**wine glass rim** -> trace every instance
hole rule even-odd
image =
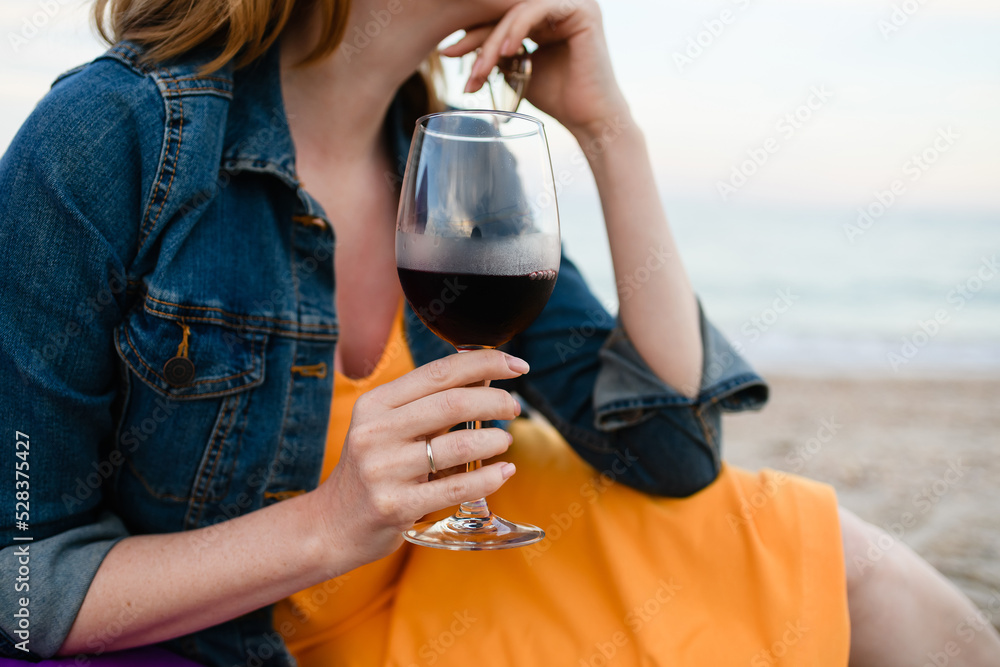
[[[459,138],[471,141],[498,141],[535,136],[540,134],[544,135],[544,125],[539,119],[522,113],[484,109],[451,109],[427,114],[418,118],[415,124],[421,131],[434,136]],[[438,131],[430,129],[427,124],[433,118],[445,116],[460,116],[458,115],[478,116],[505,117],[511,120],[526,121],[535,127],[531,130],[515,134],[479,137]]]

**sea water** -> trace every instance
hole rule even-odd
[[[942,210],[896,211],[871,225],[859,237],[848,226],[856,223],[857,213],[848,207],[802,208],[777,204],[725,204],[694,200],[680,201],[664,196],[665,206],[683,259],[707,315],[756,366],[765,371],[866,374],[1000,375],[1000,220],[996,214]],[[567,196],[560,200],[566,249],[598,296],[612,311],[617,308],[616,291],[600,211],[584,198]]]

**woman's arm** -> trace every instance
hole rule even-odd
[[[512,463],[495,463],[473,471],[430,481],[424,436],[431,433],[436,463],[444,469],[503,454],[511,442],[510,435],[497,428],[447,433],[452,424],[472,420],[514,419],[520,412],[520,405],[503,390],[478,386],[485,380],[514,379],[529,369],[523,361],[493,349],[440,359],[365,394],[356,403],[341,459],[331,476],[316,490],[244,516],[201,529],[179,533],[127,537],[114,546],[103,561],[59,653],[64,655],[93,650],[89,642],[115,622],[124,629],[115,642],[115,650],[158,642],[209,627],[258,608],[391,553],[401,544],[401,533],[423,515],[493,493],[515,472]]]
[[[124,538],[113,547],[102,562],[59,654],[70,655],[94,650],[94,642],[114,622],[124,629],[112,647],[116,650],[154,643],[206,628],[268,604],[344,571],[347,563],[343,545],[325,548],[313,494],[306,494],[235,519],[197,530],[163,535],[147,535]]]
[[[644,492],[675,497],[693,494],[714,480],[721,466],[720,435],[722,411],[759,407],[766,399],[767,387],[702,315],[679,257],[661,206],[642,134],[635,126],[610,66],[598,5],[591,0],[568,4],[557,0],[527,0],[515,6],[494,25],[471,28],[461,41],[441,52],[448,57],[481,49],[467,89],[479,87],[501,54],[510,54],[526,36],[538,43],[527,99],[566,126],[580,143],[594,173],[604,209],[620,300],[620,314],[616,323],[593,297],[573,265],[565,260],[553,297],[539,319],[511,344],[510,350],[532,361],[534,372],[515,383],[520,394],[554,424],[580,455],[598,470],[615,472],[617,479]]]
[[[595,176],[605,216],[620,301],[620,321],[641,356],[660,379],[690,398],[698,394],[702,365],[702,352],[698,307],[661,206],[643,136],[633,122],[611,68],[599,8],[592,0],[568,4],[559,0],[529,0],[514,6],[496,25],[470,29],[462,40],[441,52],[446,56],[458,56],[480,47],[480,54],[472,70],[468,90],[478,89],[501,55],[512,55],[526,37],[540,44],[533,56],[533,77],[527,92],[532,103],[564,124],[583,147]]]
[[[697,303],[661,205],[643,135],[628,116],[618,116],[609,123],[578,130],[575,134],[582,147],[594,147],[585,151],[595,178],[603,208],[619,296],[619,319],[636,349],[658,377],[688,397],[696,397],[701,378],[703,355]]]

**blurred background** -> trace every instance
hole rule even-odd
[[[739,466],[783,468],[835,484],[844,505],[895,535],[893,544],[873,545],[871,564],[898,540],[909,543],[962,587],[1000,625],[1000,344],[1000,4],[994,0],[715,0],[620,0],[603,2],[606,31],[617,75],[650,145],[660,190],[690,274],[708,315],[772,383],[772,403],[762,414],[729,418],[725,455]],[[83,0],[3,0],[0,14],[0,151],[57,74],[102,52],[88,21],[90,3]],[[555,173],[566,172],[559,194],[565,243],[598,295],[613,310],[615,289],[596,189],[571,136],[547,118]],[[464,84],[452,62],[447,67],[451,99]]]

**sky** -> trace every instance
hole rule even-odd
[[[634,116],[647,138],[659,189],[695,286],[716,322],[733,337],[783,289],[794,288],[806,296],[768,335],[771,347],[784,345],[782,335],[899,340],[937,308],[948,305],[947,295],[1000,246],[1000,2],[977,0],[606,0],[601,3],[613,65]],[[0,152],[57,74],[103,51],[88,23],[88,0],[4,0],[0,5]],[[601,298],[613,302],[614,282],[592,177],[572,159],[579,150],[567,132],[546,119],[555,170],[569,169],[572,176],[560,192],[564,240]],[[1000,282],[990,282],[937,339],[936,345],[1000,344]],[[1000,352],[990,352],[994,371],[1000,374]]]
[[[732,198],[791,201],[816,205],[853,205],[892,181],[908,158],[930,146],[939,130],[950,128],[959,136],[954,145],[909,194],[910,204],[1000,212],[1000,188],[996,188],[1000,149],[1000,2],[909,2],[916,10],[888,30],[897,2],[851,0],[834,2],[754,0],[743,3],[617,2],[607,21],[614,62],[652,144],[661,148],[657,167],[670,192],[712,197],[714,187],[753,149],[775,136],[780,149]],[[733,14],[733,22],[691,62],[674,59],[725,9]],[[816,88],[825,90],[829,97],[808,114],[791,136],[775,125],[789,113],[795,114]]]
[[[909,204],[1000,212],[1000,188],[995,187],[1000,159],[1000,2],[973,0],[835,0],[725,0],[710,2],[667,0],[618,0],[602,3],[606,30],[615,68],[636,117],[650,141],[659,180],[668,196],[721,199],[719,183],[728,183],[749,152],[774,137],[779,148],[728,200],[796,202],[811,205],[857,205],[891,183],[909,158],[932,146],[938,131],[952,129],[956,141],[907,195]],[[0,11],[0,149],[8,143],[15,130],[56,74],[102,51],[86,20],[90,5],[86,0],[3,0]],[[573,150],[564,134],[553,132],[554,151]],[[777,125],[782,118],[800,111],[799,127]],[[826,93],[818,103],[812,93],[817,89]],[[801,110],[810,101],[819,108]]]

